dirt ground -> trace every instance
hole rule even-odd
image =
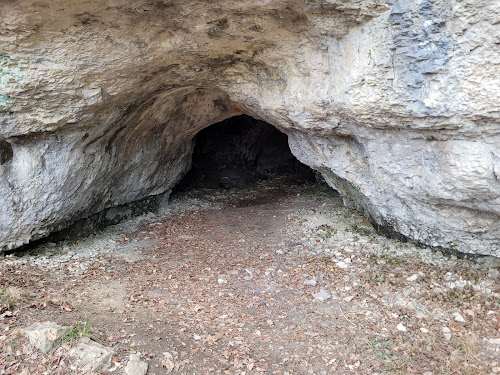
[[[141,352],[141,358],[149,364],[148,374],[433,374],[500,374],[500,260],[486,257],[464,260],[386,238],[376,233],[364,216],[343,206],[341,198],[332,190],[322,185],[298,184],[281,179],[238,190],[197,190],[173,196],[170,208],[158,215],[149,214],[112,227],[82,240],[43,245],[21,255],[0,257],[0,374],[92,374],[90,370],[76,368],[68,352],[72,339],[46,355],[38,352],[23,335],[22,329],[35,322],[50,321],[73,327],[86,323],[91,332],[83,334],[115,351],[109,373],[123,374],[130,353]]]

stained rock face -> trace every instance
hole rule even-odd
[[[237,1],[157,0],[76,2],[69,0],[15,0],[0,3],[0,243],[0,249],[14,248],[72,224],[77,220],[108,208],[168,192],[189,169],[194,136],[204,127],[242,113],[270,123],[288,135],[292,152],[299,160],[321,172],[329,184],[344,195],[346,203],[362,208],[381,226],[428,245],[453,249],[467,253],[500,255],[500,126],[499,122],[500,82],[500,55],[497,47],[499,10],[494,0],[321,0]]]

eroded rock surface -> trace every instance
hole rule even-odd
[[[120,0],[77,2],[66,0],[15,0],[0,3],[0,249],[15,248],[105,209],[170,191],[189,168],[194,136],[200,129],[242,112],[270,123],[288,134],[291,148],[299,160],[320,171],[331,186],[342,192],[346,202],[362,208],[380,225],[423,243],[470,253],[500,255],[500,127],[498,119],[500,56],[497,45],[499,11],[495,1],[389,0],[232,1]]]
[[[86,337],[82,337],[78,342],[69,352],[69,355],[74,358],[75,362],[73,366],[77,369],[90,369],[96,372],[104,372],[110,369],[114,352],[112,349],[105,346]]]
[[[46,353],[53,349],[57,343],[57,339],[66,331],[66,327],[61,326],[54,322],[43,322],[41,323],[35,323],[24,329],[24,332],[28,338],[31,344],[44,353]]]

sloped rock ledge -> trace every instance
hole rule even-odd
[[[13,249],[106,209],[168,192],[189,169],[194,134],[213,123],[243,113],[272,124],[289,136],[290,149],[299,160],[322,173],[329,184],[343,194],[346,203],[365,210],[376,223],[421,243],[468,253],[500,256],[500,190],[499,59],[495,43],[498,11],[494,1],[364,0],[258,1],[249,3],[227,0],[217,2],[162,0],[154,1],[77,3],[57,0],[22,1],[0,3],[0,66],[0,249]]]

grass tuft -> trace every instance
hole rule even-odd
[[[24,297],[24,293],[21,289],[14,287],[7,287],[4,291],[0,292],[0,298],[7,308],[8,310],[12,310],[18,308],[20,305]]]
[[[477,359],[476,355],[478,351],[478,346],[477,348],[478,341],[478,337],[474,334],[469,332],[469,333],[457,338],[454,344],[455,348],[460,352],[464,360],[469,361],[475,360]]]
[[[57,343],[56,347],[58,347],[65,343],[69,343],[72,347],[79,339],[90,335],[91,329],[91,323],[86,321],[84,322],[78,322],[72,325],[67,328],[63,335],[57,339]]]

